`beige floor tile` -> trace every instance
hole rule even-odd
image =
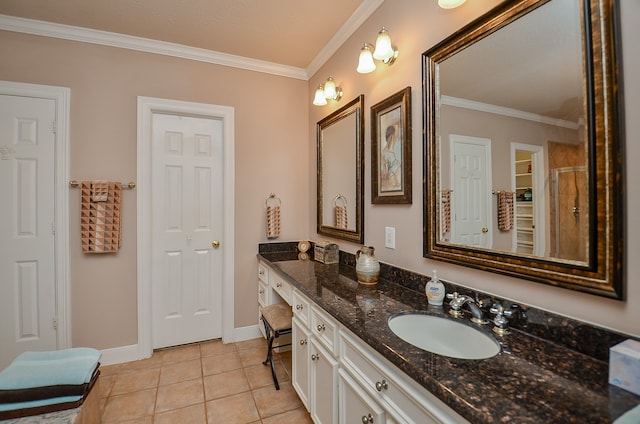
[[[153,414],[156,395],[156,389],[149,389],[147,390],[139,391],[119,396],[113,396],[108,398],[102,418],[102,424],[121,423],[127,420],[139,419]]]
[[[270,366],[261,364],[249,367],[246,367],[245,370],[250,387],[253,390],[261,387],[270,386],[275,387],[272,376]],[[290,381],[290,377],[289,376],[280,362],[276,360],[276,373],[279,383]]]
[[[284,382],[280,384],[280,390],[275,390],[275,387],[269,386],[258,389],[252,392],[260,415],[263,419],[269,417],[299,408],[303,406],[290,382]]]
[[[245,367],[261,364],[266,360],[267,354],[267,348],[258,347],[260,348],[251,348],[247,349],[239,350],[239,354],[243,365]]]
[[[190,345],[182,346],[160,351],[162,355],[162,364],[165,364],[177,362],[190,360],[200,358],[200,346],[197,344]]]
[[[312,424],[313,422],[311,419],[309,414],[304,407],[297,409],[280,414],[270,417],[262,419],[262,424]]]
[[[208,424],[245,424],[255,421],[259,421],[260,417],[253,398],[250,392],[243,393],[206,402]]]
[[[202,424],[206,423],[206,412],[204,403],[200,403],[198,404],[179,409],[173,410],[155,415],[154,420],[154,424]]]
[[[242,368],[242,363],[238,352],[234,351],[229,353],[214,356],[210,356],[202,358],[202,367],[204,376],[211,375],[234,370]]]
[[[160,379],[159,383],[161,386],[202,377],[202,367],[200,358],[167,364],[163,365],[160,371]]]
[[[203,357],[235,352],[237,348],[235,343],[223,343],[222,340],[214,340],[216,341],[205,342],[200,345],[201,356]]]
[[[155,388],[158,386],[158,381],[160,373],[160,368],[151,368],[147,369],[132,371],[117,375],[111,391],[112,396],[148,389]]]
[[[159,387],[157,397],[155,412],[160,413],[204,402],[203,385],[202,378],[190,380]]]
[[[236,346],[238,350],[250,349],[257,348],[263,348],[266,353],[267,345],[266,339],[265,339],[261,337],[260,338],[252,339],[240,342],[235,343]]]
[[[162,356],[155,351],[152,356],[152,357],[140,360],[124,363],[119,365],[118,374],[122,373],[136,370],[152,368],[157,368],[161,366],[162,360]]]
[[[211,375],[204,377],[205,400],[211,400],[231,395],[249,391],[250,387],[243,369],[239,369],[233,371]]]

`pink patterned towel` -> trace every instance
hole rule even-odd
[[[498,201],[498,226],[499,230],[504,231],[509,231],[513,229],[515,224],[514,213],[514,193],[509,191],[497,191]]]
[[[120,246],[121,218],[121,182],[89,181],[82,181],[81,186],[81,239],[83,253],[102,253],[117,252]]]

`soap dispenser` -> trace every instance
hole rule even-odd
[[[444,285],[437,276],[437,271],[433,269],[433,274],[431,280],[427,283],[425,290],[428,300],[428,304],[436,306],[441,306],[445,297],[445,289]]]

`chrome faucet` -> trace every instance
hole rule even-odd
[[[478,324],[486,324],[489,322],[484,318],[484,314],[481,308],[474,301],[471,297],[464,295],[459,295],[456,291],[452,294],[447,294],[447,298],[452,299],[449,303],[450,307],[449,313],[454,317],[459,318],[463,316],[462,308],[467,305],[470,311],[472,316],[471,321]]]

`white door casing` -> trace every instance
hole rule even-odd
[[[222,235],[222,166],[222,121],[218,119],[190,117],[153,113],[152,118],[152,250],[152,272],[153,348],[161,348],[221,337],[222,321],[221,304],[222,256],[216,242]]]
[[[457,135],[450,135],[451,151],[451,179],[453,186],[451,231],[453,243],[478,247],[491,248],[493,242],[492,237],[491,206],[491,185],[490,181],[491,159],[491,140],[482,138]]]
[[[0,339],[0,369],[7,365],[19,353],[26,350],[53,350],[67,347],[71,344],[69,327],[68,256],[68,189],[67,185],[69,89],[64,88],[0,81],[0,197],[2,201],[0,207]]]
[[[152,120],[153,114],[161,113],[215,119],[221,120],[223,141],[222,151],[223,159],[223,227],[222,234],[219,238],[222,267],[222,338],[224,342],[233,342],[234,318],[234,213],[234,111],[231,107],[144,97],[138,97],[138,134],[137,138],[138,176],[137,208],[138,306],[138,359],[150,357],[153,349],[151,284],[152,266],[152,159]]]

